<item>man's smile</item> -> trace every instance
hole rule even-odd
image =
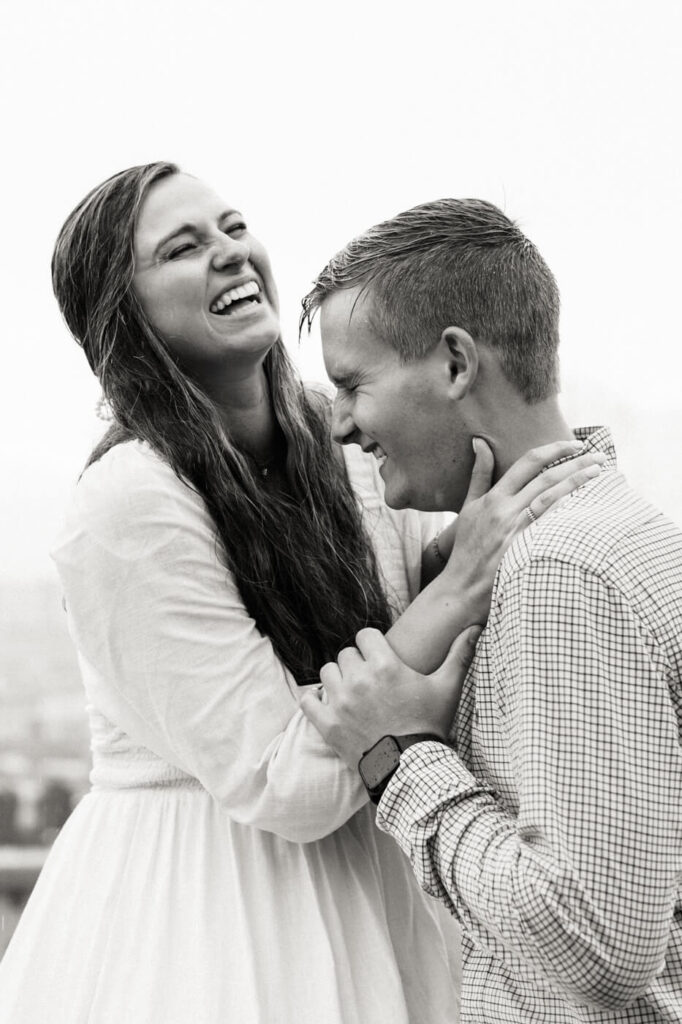
[[[379,444],[375,442],[366,446],[362,446],[362,450],[367,454],[372,454],[382,467],[387,458],[388,457]]]

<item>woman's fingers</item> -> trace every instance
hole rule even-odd
[[[522,527],[526,526],[534,519],[538,519],[564,497],[601,473],[603,467],[599,464],[591,464],[566,476],[553,486],[545,489],[531,498],[522,508],[521,514],[526,516],[526,521],[521,523]],[[527,515],[526,508],[530,508],[532,516]]]
[[[507,471],[496,484],[495,489],[501,493],[513,495],[522,490],[528,483],[536,478],[545,471],[546,467],[559,460],[575,454],[582,446],[582,442],[576,441],[560,441],[532,449],[517,460]]]
[[[515,499],[521,508],[532,504],[535,511],[537,500],[544,493],[552,490],[558,485],[569,484],[561,493],[561,497],[594,476],[598,475],[607,458],[605,454],[598,452],[589,452],[553,467],[540,474],[526,485],[518,494]],[[583,472],[588,469],[595,470],[589,476],[583,477]]]
[[[482,622],[487,617],[491,590],[495,572],[506,549],[519,532],[530,525],[569,493],[600,474],[605,457],[601,453],[589,452],[577,455],[580,443],[563,441],[540,447],[528,453],[516,462],[492,488],[475,501],[468,500],[457,520],[457,533],[453,552],[443,572],[450,572],[467,583],[472,594],[480,596],[472,598],[472,622]],[[545,467],[558,459],[565,460],[549,469]]]
[[[475,459],[467,495],[462,507],[482,496],[490,489],[494,470],[494,454],[484,438],[476,437],[472,441],[475,454]]]

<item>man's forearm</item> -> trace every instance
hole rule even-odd
[[[574,1002],[610,1009],[627,1006],[643,994],[659,972],[669,939],[669,923],[659,909],[664,897],[652,882],[645,897],[645,880],[632,902],[651,900],[648,917],[618,913],[605,914],[569,863],[554,858],[551,851],[520,838],[516,819],[509,815],[487,787],[480,785],[449,747],[426,743],[407,750],[378,807],[377,825],[393,836],[410,859],[421,887],[447,905],[478,945],[499,960],[512,964],[520,957],[555,990]]]

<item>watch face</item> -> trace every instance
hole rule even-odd
[[[376,743],[361,759],[358,766],[359,772],[366,787],[370,792],[380,786],[386,778],[397,769],[400,759],[401,751],[393,736],[385,736]]]

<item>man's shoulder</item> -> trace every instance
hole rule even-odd
[[[642,579],[659,574],[682,583],[682,531],[662,513],[634,491],[618,471],[604,471],[601,476],[578,490],[521,535],[511,547],[501,566],[502,575],[513,574],[535,563],[550,561],[566,564],[615,584],[627,578]]]

